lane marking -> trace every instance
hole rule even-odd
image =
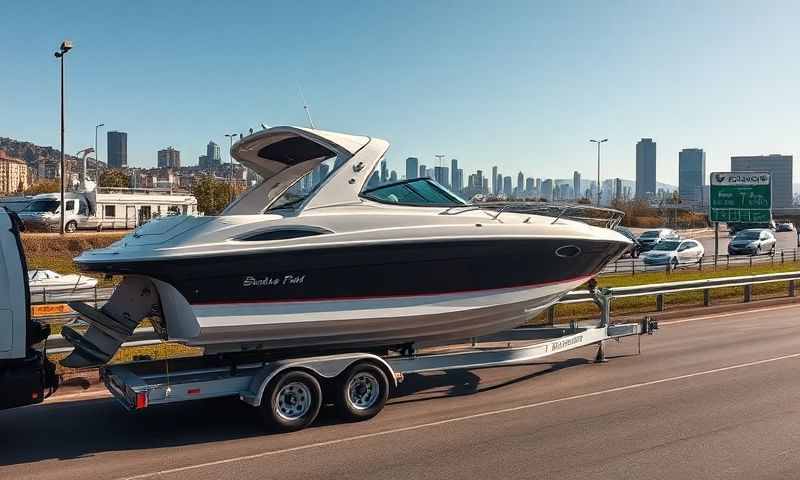
[[[197,464],[152,472],[121,478],[117,480],[138,480],[161,476],[243,461],[258,459],[283,454],[353,442],[366,439],[413,431],[486,417],[493,416],[561,403],[646,387],[671,382],[765,364],[791,359],[800,358],[800,353],[786,355],[744,363],[698,372],[643,382],[597,391],[496,410],[458,417],[427,423],[364,434],[292,447]]]
[[[790,305],[786,305],[773,307],[768,307],[745,310],[746,311],[723,313],[677,320],[667,321],[659,321],[659,325],[672,325],[697,321],[708,320],[757,313],[782,310],[794,308],[800,308],[800,304],[794,304]]]

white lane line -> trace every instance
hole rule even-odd
[[[122,478],[117,480],[138,480],[195,470],[215,466],[273,456],[282,454],[353,442],[360,440],[418,430],[480,418],[492,416],[593,397],[660,384],[765,364],[800,357],[800,353],[786,355],[744,363],[698,372],[676,376],[597,391],[507,408],[447,419],[438,421],[359,435],[264,452],[197,464],[152,472]]]
[[[659,325],[672,325],[697,321],[708,320],[758,313],[796,308],[800,308],[800,304],[789,305],[752,309],[736,312],[723,313],[678,320],[668,321],[659,321]]]

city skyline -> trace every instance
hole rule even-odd
[[[58,74],[51,50],[67,37],[75,43],[66,62],[66,153],[72,154],[94,143],[94,124],[129,132],[128,165],[146,167],[156,150],[170,144],[181,150],[184,163],[193,163],[204,151],[202,138],[227,146],[222,134],[258,128],[261,123],[308,125],[298,87],[300,83],[318,128],[381,137],[393,143],[388,155],[394,162],[413,155],[432,166],[434,155],[444,152],[456,159],[466,172],[501,162],[509,172],[536,170],[542,177],[562,177],[575,170],[594,175],[595,148],[586,141],[599,135],[610,140],[603,147],[602,176],[634,177],[631,144],[644,136],[658,139],[659,157],[674,159],[683,148],[703,146],[709,171],[726,169],[731,156],[769,153],[798,154],[800,143],[794,139],[795,109],[800,97],[791,81],[799,68],[786,61],[800,45],[791,23],[800,7],[789,2],[764,8],[746,2],[710,2],[690,7],[680,2],[652,5],[618,2],[573,5],[508,3],[495,8],[450,8],[441,4],[381,5],[351,19],[333,6],[247,5],[251,14],[220,25],[212,40],[201,27],[220,15],[217,7],[194,5],[191,20],[182,15],[188,4],[121,6],[112,10],[102,2],[51,6],[9,4],[4,13],[10,20],[1,35],[14,74],[0,77],[0,94],[5,114],[0,119],[0,134],[44,145],[57,145]],[[678,163],[659,164],[657,181],[678,185]],[[110,14],[124,18],[112,32],[91,28]],[[353,51],[370,61],[354,66],[342,59],[343,51]],[[769,79],[769,88],[753,88],[765,71],[781,71]],[[308,24],[328,27],[298,29],[284,18],[304,18]],[[247,75],[230,76],[242,64],[249,65]],[[337,72],[333,75],[307,75],[308,69]],[[734,121],[743,115],[759,119],[757,123]],[[441,25],[449,25],[454,33],[441,36]],[[354,35],[365,24],[376,30]],[[378,76],[368,65],[382,65]],[[374,42],[375,32],[381,32],[382,42]],[[742,63],[758,67],[742,71]],[[407,36],[409,24],[418,33]],[[106,151],[101,134],[99,151]]]

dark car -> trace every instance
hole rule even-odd
[[[728,246],[728,251],[729,255],[756,255],[764,253],[774,254],[776,239],[770,230],[766,229],[748,229],[739,232],[730,242]]]
[[[641,245],[638,240],[635,234],[628,229],[622,226],[618,226],[613,229],[631,240],[634,243],[623,252],[623,256],[628,255],[632,258],[638,258],[641,251]]]
[[[643,232],[638,238],[641,253],[653,249],[659,242],[666,240],[680,240],[678,233],[671,229],[665,228],[660,228]]]

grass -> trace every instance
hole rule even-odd
[[[23,233],[21,238],[27,262],[29,269],[43,269],[52,270],[62,274],[73,274],[80,273],[72,260],[76,256],[85,250],[89,249],[106,247],[123,236],[126,232],[94,233],[76,233],[63,236],[58,234],[46,233]],[[98,286],[103,287],[112,286],[119,282],[118,278],[107,279],[102,275],[96,275],[88,274],[98,279]]]

